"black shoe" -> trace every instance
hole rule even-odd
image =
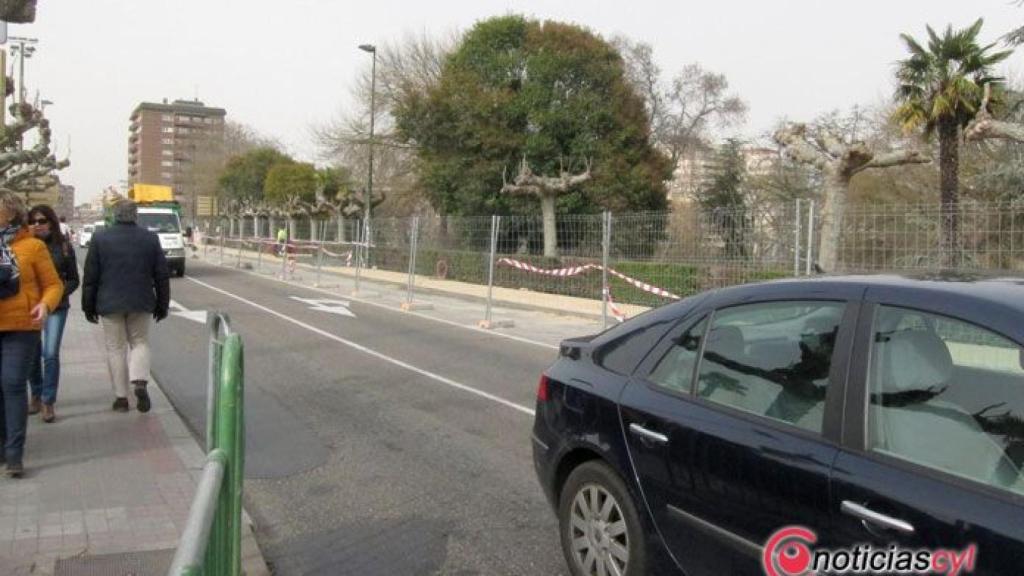
[[[6,466],[6,473],[9,478],[17,479],[23,477],[24,473],[24,468],[22,463],[8,463]]]
[[[128,398],[119,397],[113,402],[112,409],[117,412],[129,412],[129,407]]]
[[[137,399],[137,408],[139,412],[144,413],[148,412],[151,407],[151,402],[146,387],[135,387],[135,395]]]

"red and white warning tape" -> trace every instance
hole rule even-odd
[[[639,289],[646,292],[660,296],[676,300],[682,299],[681,297],[661,288],[652,285],[635,279],[625,275],[613,269],[608,268],[608,272]]]
[[[600,265],[589,264],[580,266],[557,269],[544,269],[535,267],[527,263],[509,258],[501,258],[498,264],[504,264],[519,269],[550,276],[563,277],[569,277],[578,275],[592,269],[601,269]]]
[[[346,266],[351,266],[352,259],[353,255],[352,251],[348,251],[348,252],[344,254],[336,253],[330,251],[325,248],[322,248],[324,254],[330,257],[335,258],[344,258],[346,262]]]
[[[624,322],[626,319],[626,314],[616,306],[612,298],[610,290],[606,288],[603,292],[604,292],[604,296],[612,313],[620,322]]]
[[[559,277],[566,277],[578,275],[591,270],[602,270],[604,266],[597,264],[589,264],[573,267],[557,269],[548,269],[538,268],[527,263],[509,258],[501,258],[498,263],[511,266],[515,268],[535,273]],[[609,267],[606,271],[645,292],[672,299],[679,300],[681,297],[661,288],[628,276]]]

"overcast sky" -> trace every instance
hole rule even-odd
[[[651,43],[660,66],[669,73],[693,61],[725,74],[751,108],[743,134],[758,135],[780,118],[807,119],[828,110],[878,102],[891,95],[893,63],[905,55],[897,34],[904,31],[923,38],[925,24],[962,26],[984,16],[983,40],[991,41],[1024,22],[1024,10],[1009,0],[863,0],[859,2],[808,0],[719,0],[710,2],[629,0],[437,0],[432,2],[300,0],[40,0],[36,24],[11,26],[10,34],[39,38],[38,52],[26,63],[29,90],[56,103],[48,110],[62,157],[71,142],[72,162],[61,179],[76,186],[78,203],[92,198],[106,186],[126,178],[129,114],[139,101],[197,97],[209,105],[226,108],[228,116],[284,143],[292,155],[309,160],[318,159],[310,128],[331,118],[350,105],[348,85],[370,56],[357,50],[357,44],[396,41],[408,32],[439,34],[468,28],[477,20],[510,12],[580,23],[607,37],[622,34]],[[1002,70],[1018,77],[1024,70],[1023,49]]]

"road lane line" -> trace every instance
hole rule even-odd
[[[414,311],[407,311],[400,314],[409,315],[489,335],[508,339],[553,350],[560,350],[559,346],[505,333],[484,329],[474,325],[468,325]],[[241,270],[234,270],[265,280],[295,287],[299,287],[312,291],[338,297],[338,293],[279,278],[266,276],[253,271]],[[394,306],[368,300],[353,296],[343,295],[343,298],[389,311],[393,313],[398,313]],[[216,268],[221,268],[212,262],[203,261],[206,265]],[[458,295],[444,296],[458,301]],[[346,276],[335,276],[341,279],[346,279]]]
[[[347,339],[341,337],[311,325],[225,290],[186,275],[185,279],[211,290],[246,304],[312,332],[366,354],[395,365],[449,386],[482,397],[531,416],[535,416],[535,411],[530,408],[492,394],[455,381],[440,375],[417,367]]]

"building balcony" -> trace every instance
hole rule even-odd
[[[130,135],[129,140],[130,142],[134,142],[138,140],[140,136],[138,132],[134,132]]]

